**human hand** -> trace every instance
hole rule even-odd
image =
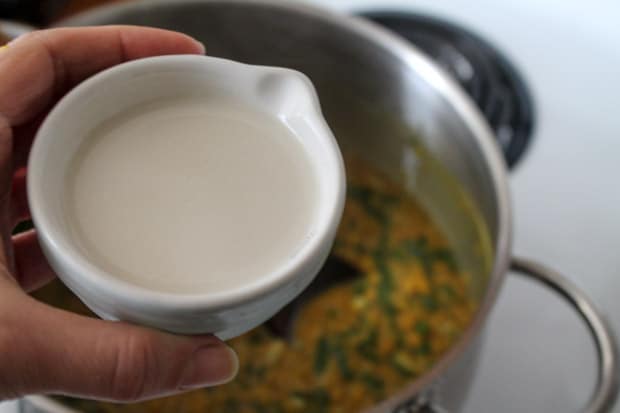
[[[29,217],[25,186],[25,166],[34,135],[47,112],[62,95],[90,75],[124,61],[155,55],[204,53],[203,45],[184,35],[157,29],[122,26],[46,30],[24,35],[0,51],[0,400],[32,393],[52,393],[118,401],[136,401],[226,382],[233,378],[237,370],[237,358],[230,348],[213,336],[178,336],[120,322],[112,322],[88,318],[50,307],[30,297],[27,293],[40,287],[55,277],[40,249],[34,230],[11,238],[11,230],[19,222]]]

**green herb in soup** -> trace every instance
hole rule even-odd
[[[224,386],[132,405],[120,405],[62,398],[63,402],[86,412],[158,412],[277,413],[281,412],[344,413],[359,411],[380,401],[429,369],[454,342],[470,322],[477,303],[470,296],[470,276],[461,272],[445,239],[418,204],[403,189],[364,164],[352,160],[348,164],[348,196],[343,218],[333,252],[339,258],[358,268],[362,275],[347,283],[340,283],[306,302],[296,320],[293,338],[288,342],[275,337],[263,326],[230,341],[240,357],[240,369],[237,379]],[[81,312],[85,311],[80,302],[57,283],[41,294],[48,300]]]

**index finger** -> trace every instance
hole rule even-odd
[[[92,74],[122,62],[144,57],[169,54],[204,54],[204,47],[199,42],[183,34],[160,29],[132,26],[103,26],[101,27],[52,29],[34,32],[21,37],[0,51],[0,115],[5,117],[11,126],[19,126],[34,118],[72,87]]]

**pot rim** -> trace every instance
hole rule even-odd
[[[172,3],[166,0],[138,0],[119,4],[112,4],[83,12],[57,22],[55,26],[77,23],[86,17],[90,20],[100,20],[123,12],[156,7],[177,7],[193,4],[216,3],[230,5],[258,5],[288,10],[320,18],[334,23],[391,52],[409,67],[422,75],[454,109],[471,131],[477,145],[490,170],[498,217],[497,234],[494,248],[493,265],[485,294],[469,327],[452,346],[427,372],[381,402],[377,406],[394,405],[431,386],[464,351],[481,332],[484,323],[496,300],[509,266],[512,248],[512,211],[506,165],[489,126],[476,106],[456,82],[440,67],[416,47],[394,33],[360,17],[350,15],[327,8],[308,4],[303,1],[259,0],[178,0]]]

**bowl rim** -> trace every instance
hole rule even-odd
[[[346,185],[343,161],[339,148],[333,135],[322,116],[318,97],[310,80],[301,73],[290,69],[246,64],[220,58],[197,55],[167,55],[134,60],[107,69],[89,78],[74,88],[55,105],[37,132],[29,157],[27,191],[32,218],[44,251],[52,262],[58,262],[60,278],[79,292],[86,289],[88,293],[79,295],[86,301],[95,305],[100,300],[94,297],[105,297],[113,299],[117,308],[139,308],[142,314],[157,313],[166,309],[177,311],[203,310],[222,310],[256,300],[299,278],[309,269],[315,268],[327,244],[331,245],[343,211]],[[246,76],[258,79],[273,74],[286,78],[292,76],[299,80],[310,102],[303,111],[295,110],[294,117],[303,119],[311,126],[300,140],[322,148],[321,159],[309,159],[316,171],[317,184],[322,187],[321,201],[317,206],[317,217],[314,223],[312,237],[291,257],[273,271],[252,281],[227,290],[184,293],[165,292],[140,286],[114,276],[92,262],[76,247],[67,231],[53,221],[48,199],[44,195],[44,167],[49,147],[53,145],[54,126],[71,118],[71,107],[87,99],[107,82],[131,77],[139,73],[151,72],[159,67],[168,72],[172,70],[187,71],[210,70],[214,73],[229,76],[229,80],[239,76]]]

